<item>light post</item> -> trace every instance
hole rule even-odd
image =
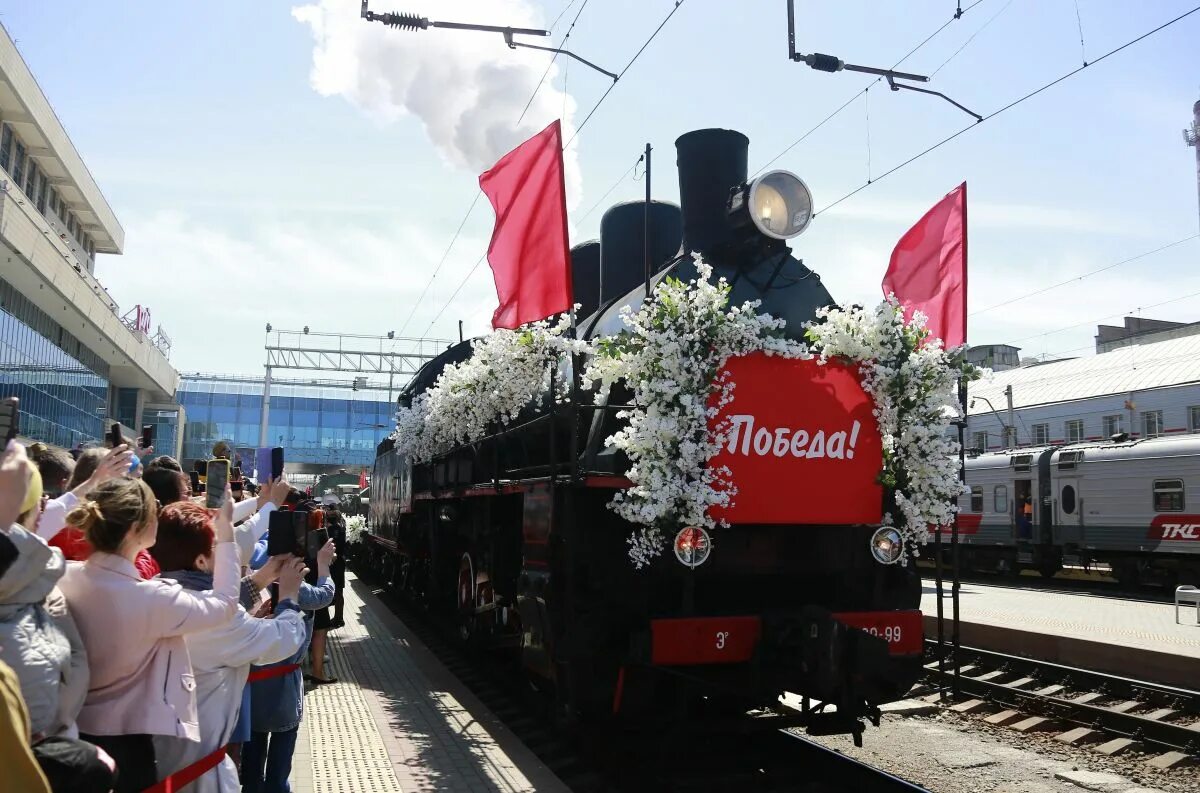
[[[976,399],[986,402],[993,413],[1004,430],[1005,449],[1012,449],[1015,439],[1015,434],[1008,424],[1005,423],[998,411],[986,397],[979,396],[970,398],[969,408],[973,407]]]

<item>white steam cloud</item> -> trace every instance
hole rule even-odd
[[[436,149],[454,165],[480,174],[507,152],[561,116],[565,141],[573,137],[575,101],[552,85],[562,59],[556,62],[518,126],[521,113],[546,69],[552,54],[524,49],[509,50],[500,34],[436,29],[412,31],[392,29],[360,18],[359,4],[350,0],[320,0],[291,10],[294,17],[310,27],[314,40],[311,85],[321,96],[341,96],[369,114],[388,121],[411,115],[419,118]],[[435,4],[437,20],[534,28],[545,27],[539,12],[524,0],[463,0]],[[568,207],[577,205],[582,189],[574,144],[565,154]],[[537,38],[529,41],[547,46],[549,40]]]

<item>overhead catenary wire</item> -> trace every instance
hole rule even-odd
[[[931,79],[971,44],[977,36],[985,30],[1012,5],[1013,0],[1008,0],[999,10],[990,17],[973,33],[968,37],[960,47],[931,72],[929,76]]]
[[[969,313],[969,316],[976,316],[1053,290],[1067,285],[1076,283],[1087,278],[1142,259],[1180,245],[1200,237],[1200,232],[1156,248],[1059,282],[1006,300]]]
[[[459,283],[446,302],[430,322],[425,332],[426,336],[431,331],[433,326],[451,304],[486,258],[486,253],[481,255]],[[621,175],[606,191],[602,197],[574,222],[580,224],[605,202],[607,198],[635,169],[641,161],[640,157],[634,164]]]
[[[518,127],[531,106],[561,52],[555,51],[538,82],[521,112],[516,123]],[[557,49],[561,50],[566,48],[566,44],[589,0],[584,0],[563,37],[558,44]],[[569,59],[564,66],[564,108],[566,100],[566,67],[569,63]],[[560,18],[567,9],[560,13]]]
[[[1088,64],[1086,56],[1086,50],[1080,9],[1078,0],[1074,0],[1074,6],[1078,29],[1082,63],[1085,68]]]
[[[410,321],[445,263],[451,251],[477,204],[483,192],[477,191],[437,266],[424,287],[419,298],[414,304],[401,328],[400,334]],[[555,52],[515,124],[519,126],[531,106],[560,52]],[[590,0],[583,0],[558,48],[562,50]],[[479,265],[478,260],[468,274],[453,292],[451,300],[459,293],[466,281]],[[578,0],[573,0],[560,11],[551,28],[555,27],[563,16]],[[566,100],[565,75],[564,69],[564,93],[563,116],[565,116]],[[438,319],[449,304],[449,300],[438,313]]]
[[[565,151],[596,112],[614,88],[654,40],[686,0],[675,0],[673,7],[632,57],[619,72],[616,79],[606,90],[592,107],[583,120],[563,147]],[[486,253],[479,258],[459,284],[428,326],[426,334],[430,331],[435,323],[454,300],[486,257]]]
[[[460,292],[469,280],[473,274],[479,267],[486,257],[486,250],[477,260],[465,276],[459,283],[450,296],[430,322],[423,335],[427,336],[437,321],[455,300]]]
[[[606,191],[591,207],[574,221],[578,225],[588,218],[593,212],[603,204],[608,197],[637,167],[642,161],[642,156],[629,167]]]
[[[764,164],[756,170],[753,176],[757,176],[787,154],[839,114],[861,96],[865,95],[872,86],[881,81],[882,77],[876,77],[864,87],[850,97],[841,105]],[[940,34],[953,23],[985,0],[977,0],[965,9],[961,8],[961,3],[955,14],[911,49],[891,66],[891,70],[896,69]]]
[[[547,29],[552,33],[555,28],[568,10],[576,4],[580,0],[570,0],[559,12],[555,19]]]
[[[402,336],[405,329],[423,300],[431,286],[447,260],[450,253],[478,202],[481,192],[476,192],[463,218],[430,277],[427,281],[420,295],[411,308],[409,313],[397,334]]]
[[[1101,317],[1047,331],[1040,332],[1005,343],[1010,346],[1014,346],[1020,342],[1041,338],[1104,321],[1116,317],[1120,317],[1135,311],[1142,311],[1161,307],[1195,297],[1200,297],[1200,291],[1198,291],[1146,306],[1140,306],[1129,311],[1111,313]]]
[[[1199,11],[1199,5],[1146,32],[1108,51],[1090,63],[1076,68],[1031,91],[983,117],[978,121],[951,134],[876,177],[873,181],[862,184],[814,213],[814,217],[828,211],[874,184],[929,154],[967,132],[1019,105],[1088,68],[1168,28]]]
[[[583,129],[626,73],[640,57],[683,4],[686,0],[675,0],[673,7],[634,55],[625,65],[618,74],[616,79],[609,86],[589,111],[572,136],[563,147],[565,149]]]

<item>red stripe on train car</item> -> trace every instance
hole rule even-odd
[[[762,635],[762,618],[751,616],[667,619],[652,620],[651,664],[672,666],[739,663],[751,660]],[[886,640],[891,655],[912,655],[923,653],[922,615],[919,610],[835,613],[834,618],[845,624]]]
[[[864,631],[871,635],[883,638],[888,642],[890,655],[914,655],[923,653],[923,632],[922,613],[918,610],[897,611],[837,613],[832,615],[841,622]]]
[[[623,489],[632,487],[632,482],[627,477],[619,476],[587,476],[584,480],[585,487]]]

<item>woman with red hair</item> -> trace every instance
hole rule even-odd
[[[195,678],[200,740],[196,742],[165,735],[155,735],[155,751],[163,778],[227,746],[238,718],[250,665],[270,664],[295,655],[306,639],[304,623],[298,607],[300,586],[306,571],[303,560],[293,557],[277,557],[279,596],[274,608],[274,619],[251,618],[240,605],[233,620],[217,627],[189,634],[186,639]],[[159,515],[157,541],[150,551],[163,571],[158,578],[181,585],[187,591],[202,592],[213,588],[214,550],[213,512],[189,501],[167,505]],[[236,793],[239,788],[237,768],[226,755],[188,789],[197,793]]]

